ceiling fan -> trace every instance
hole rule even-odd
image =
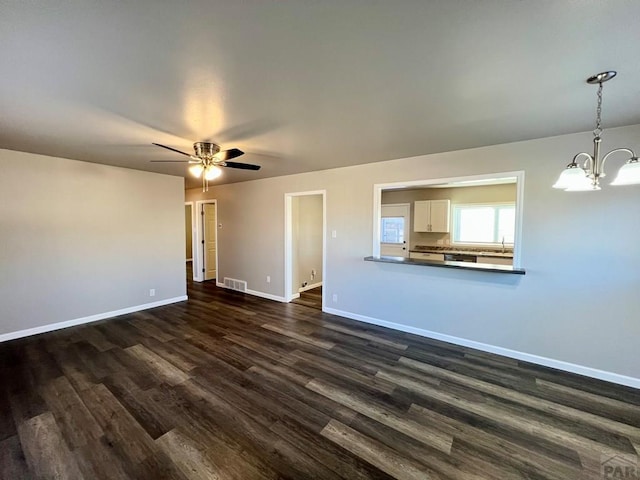
[[[259,170],[261,166],[244,163],[233,162],[229,161],[244,154],[244,152],[236,148],[225,150],[221,150],[219,145],[209,142],[197,142],[193,144],[195,153],[194,155],[157,143],[152,144],[189,157],[189,160],[152,160],[152,162],[165,163],[187,163],[192,164],[189,168],[190,173],[198,178],[202,177],[203,185],[203,191],[208,191],[208,182],[218,177],[222,174],[222,167],[250,170]]]

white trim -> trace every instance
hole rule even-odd
[[[202,271],[202,267],[204,264],[204,257],[202,249],[197,247],[202,245],[202,241],[204,237],[203,225],[201,212],[203,204],[215,204],[216,225],[220,225],[216,199],[208,199],[208,200],[195,201],[194,215],[199,216],[200,220],[196,219],[195,223],[196,231],[194,236],[195,244],[193,251],[195,254],[193,264],[193,280],[197,282],[204,282],[204,274]],[[219,270],[219,242],[218,227],[216,233],[216,277],[220,277]]]
[[[287,303],[287,301],[284,297],[264,292],[248,289],[246,289],[245,292],[238,292],[240,293],[244,293],[255,296],[283,303]],[[224,283],[219,282],[218,283],[216,279],[216,286],[222,288],[228,289]]]
[[[511,172],[501,172],[455,177],[408,181],[378,184],[373,184],[373,221],[372,244],[372,254],[375,258],[380,256],[380,229],[381,197],[383,189],[404,187],[408,188],[412,187],[464,181],[471,178],[479,180],[488,179],[512,177],[516,177],[516,220],[514,246],[513,267],[521,267],[520,260],[520,252],[522,244],[522,225],[524,194],[524,189],[525,171],[513,171]]]
[[[516,186],[516,202],[515,223],[516,221],[514,236],[513,259],[512,266],[518,268],[522,267],[520,259],[523,240],[522,232],[523,226],[524,204],[524,191],[525,171],[518,171],[516,177],[517,177]]]
[[[12,332],[0,335],[0,343],[11,340],[53,331],[66,328],[89,323],[118,316],[157,307],[188,300],[188,296],[181,296],[144,304],[117,310],[74,319]]]
[[[375,258],[380,256],[381,245],[380,244],[381,234],[380,230],[381,226],[382,189],[387,185],[383,184],[374,184],[373,189],[373,229],[372,250],[372,254]]]
[[[580,365],[496,346],[462,338],[409,326],[332,308],[323,308],[323,312],[341,316],[355,320],[421,336],[454,344],[523,361],[605,381],[640,389],[640,378],[631,377]]]
[[[258,291],[247,289],[245,293],[259,297],[267,299],[284,303],[287,303],[287,301],[284,297],[276,295]]]
[[[303,292],[319,287],[323,286],[323,282],[316,282],[318,283],[311,284],[304,287],[299,288],[298,291],[300,293]],[[295,298],[299,298],[299,294],[298,293],[298,297]]]
[[[315,190],[311,191],[289,193],[285,193],[284,198],[285,229],[284,256],[284,278],[285,282],[284,301],[289,302],[295,298],[292,292],[293,287],[292,260],[292,232],[293,228],[292,221],[292,197],[312,195],[322,195],[322,208],[323,212],[322,227],[323,234],[322,239],[322,277],[323,283],[327,281],[326,272],[326,257],[327,247],[326,243],[327,235],[326,190]],[[322,302],[322,309],[325,305],[325,295],[323,289]]]
[[[292,195],[285,194],[285,213],[284,252],[284,296],[288,301],[292,300],[292,264],[293,263],[292,256],[293,235],[292,231],[293,227],[292,223]]]
[[[185,206],[190,204],[191,208],[191,220],[192,242],[192,259],[186,259],[186,262],[192,261],[192,278],[196,279],[195,278],[196,272],[196,262],[194,261],[193,254],[196,250],[196,229],[197,227],[195,223],[196,217],[195,211],[196,207],[193,201],[187,201],[189,202],[184,202]]]

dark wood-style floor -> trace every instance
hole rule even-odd
[[[292,303],[302,305],[320,310],[322,310],[322,288],[321,286],[300,293],[300,297],[292,301]]]
[[[601,461],[619,454],[634,459],[640,449],[640,392],[431,340],[339,318],[302,305],[282,304],[224,290],[208,283],[189,286],[190,301],[0,345],[0,478],[5,479],[39,478],[84,479],[367,479],[545,479],[600,478]]]

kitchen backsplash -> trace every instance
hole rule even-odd
[[[495,247],[477,246],[467,246],[451,245],[450,240],[450,234],[436,233],[426,233],[412,232],[410,243],[410,251],[418,251],[427,249],[432,250],[450,250],[476,252],[498,252],[513,253],[513,246],[505,246],[504,251],[501,246]]]
[[[513,248],[505,247],[504,250],[500,247],[484,247],[449,245],[416,245],[410,249],[415,252],[426,251],[441,251],[445,253],[452,252],[467,252],[472,253],[477,252],[500,253],[513,253]]]
[[[421,245],[446,246],[450,246],[450,234],[446,233],[431,233],[411,232],[410,239],[410,249],[414,249],[416,246]]]

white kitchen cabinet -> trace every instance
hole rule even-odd
[[[409,258],[412,259],[427,260],[444,261],[444,254],[438,253],[416,252],[410,252]]]
[[[427,200],[414,202],[414,232],[424,232],[449,233],[450,204],[450,200],[446,199],[444,200]]]
[[[513,259],[508,257],[495,257],[477,256],[477,263],[485,264],[504,265],[513,265]]]

